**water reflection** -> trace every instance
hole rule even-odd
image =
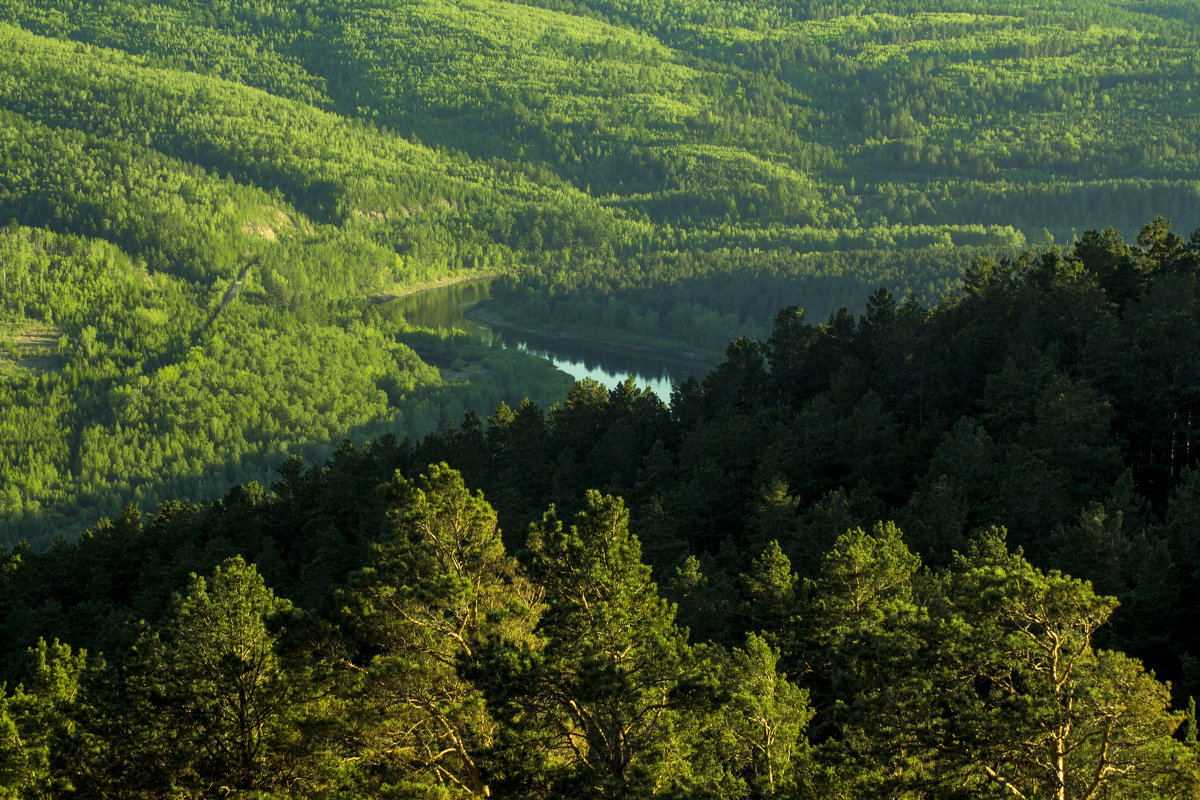
[[[569,351],[548,349],[540,345],[536,338],[526,335],[510,343],[508,336],[498,334],[502,346],[514,346],[519,349],[550,361],[554,366],[577,380],[592,378],[611,389],[631,375],[639,388],[649,387],[663,400],[669,402],[671,390],[692,373],[685,370],[673,371],[664,363],[647,362],[630,356],[622,362],[620,353],[599,356],[583,353],[587,347],[566,345]]]
[[[589,376],[611,389],[632,374],[638,387],[648,387],[667,402],[673,387],[690,376],[700,379],[711,369],[711,365],[681,359],[677,360],[604,343],[575,339],[568,336],[542,336],[508,327],[488,325],[466,317],[464,312],[482,300],[490,298],[491,279],[480,279],[434,288],[394,300],[408,322],[414,325],[441,330],[460,330],[475,336],[485,343],[515,348],[546,359],[578,381]]]
[[[490,298],[491,278],[452,284],[421,291],[388,301],[399,310],[411,325],[438,330],[458,330],[466,332],[490,345],[495,337],[490,326],[467,319],[464,315],[465,310],[482,300]]]

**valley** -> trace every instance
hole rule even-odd
[[[1141,800],[1200,798],[1200,271],[1200,11],[1184,0],[0,0],[0,797],[15,800],[382,798],[389,800],[704,798],[736,800],[947,800],[964,797]]]

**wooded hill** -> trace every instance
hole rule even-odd
[[[1130,247],[1115,231],[1087,232],[1071,250],[970,263],[960,291],[929,310],[876,291],[860,317],[843,312],[813,325],[794,307],[781,311],[767,340],[735,340],[717,371],[679,388],[668,406],[629,382],[610,391],[584,381],[547,412],[526,401],[416,441],[348,442],[323,464],[283,463],[271,488],[249,483],[211,504],[165,503],[147,515],[135,508],[41,554],[22,547],[0,558],[0,650],[7,687],[0,699],[0,786],[8,797],[380,797],[1059,798],[1200,798],[1196,713],[1200,498],[1195,416],[1200,384],[1200,230],[1184,241],[1157,217]]]
[[[149,506],[169,496],[209,496],[294,452],[320,459],[343,436],[422,435],[468,410],[562,397],[564,382],[511,354],[466,353],[413,331],[378,299],[421,281],[462,274],[503,273],[494,311],[550,330],[577,328],[718,352],[736,335],[767,338],[779,306],[794,303],[818,319],[882,285],[932,304],[956,284],[964,259],[1066,240],[1089,227],[1115,224],[1129,236],[1156,212],[1191,228],[1198,215],[1200,24],[1188,0],[1156,2],[866,4],[493,2],[103,2],[6,0],[0,4],[0,371],[0,536],[10,542],[73,534],[132,499]],[[454,376],[433,370],[461,356],[472,368]]]

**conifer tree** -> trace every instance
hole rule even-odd
[[[51,644],[42,639],[28,653],[27,679],[7,693],[0,684],[0,798],[38,798],[59,796],[71,793],[77,788],[75,783],[96,742],[80,722],[85,715],[87,700],[81,687],[81,680],[89,666],[86,651],[73,652],[72,648],[55,640]]]
[[[298,724],[306,709],[309,685],[287,669],[275,650],[280,634],[269,626],[269,619],[292,610],[290,602],[275,597],[254,568],[237,555],[217,567],[209,579],[194,575],[186,592],[177,602],[163,627],[143,633],[128,664],[124,692],[108,710],[110,731],[120,731],[113,741],[115,762],[138,765],[115,778],[133,796],[164,796],[176,792],[210,795],[223,792],[301,791],[313,788],[314,769]]]
[[[840,699],[847,709],[837,752],[861,790],[900,798],[914,792],[927,796],[984,796],[1086,800],[1105,797],[1137,798],[1196,797],[1200,792],[1195,754],[1173,737],[1184,716],[1171,712],[1169,689],[1124,654],[1094,649],[1093,637],[1115,608],[1115,599],[1096,595],[1089,584],[1055,573],[1043,573],[1006,548],[1002,532],[992,531],[979,538],[948,572],[919,580],[912,613],[885,620],[885,635],[876,637],[869,655],[876,682]]]
[[[393,535],[372,552],[372,565],[355,577],[346,597],[345,622],[360,644],[347,663],[358,679],[354,694],[363,765],[359,771],[368,786],[404,781],[425,792],[483,796],[491,794],[484,762],[497,728],[481,693],[462,670],[486,638],[520,645],[528,638],[538,610],[537,592],[517,574],[517,563],[505,553],[494,513],[481,494],[468,492],[459,473],[444,464],[432,465],[416,483],[397,475],[387,489]]]
[[[629,515],[620,499],[590,491],[584,508],[565,529],[551,508],[541,523],[532,527],[527,544],[530,576],[545,588],[548,609],[537,631],[546,641],[527,667],[527,696],[519,701],[538,711],[530,723],[540,728],[550,743],[545,757],[560,791],[570,791],[579,796],[610,797],[642,796],[666,789],[679,765],[681,743],[673,740],[672,731],[684,702],[676,691],[692,669],[684,632],[674,624],[674,608],[660,597],[648,567],[640,561],[640,542],[628,529]]]
[[[748,636],[744,647],[733,651],[730,667],[723,680],[731,693],[720,715],[710,722],[708,735],[719,737],[725,734],[735,743],[732,751],[740,762],[740,771],[754,797],[771,798],[797,791],[808,780],[809,760],[807,726],[813,715],[808,703],[808,692],[788,681],[778,667],[779,653],[765,638],[752,633]]]

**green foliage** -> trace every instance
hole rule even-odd
[[[362,648],[361,658],[355,658],[354,734],[360,743],[360,779],[368,793],[380,792],[385,785],[407,783],[424,796],[486,796],[489,792],[484,762],[497,730],[480,691],[460,674],[459,663],[470,660],[483,643],[517,646],[527,643],[538,616],[538,592],[517,574],[516,562],[505,554],[494,513],[480,494],[470,494],[457,472],[442,464],[430,466],[417,485],[397,476],[387,489],[394,534],[372,552],[372,565],[352,580],[343,617]]]
[[[745,598],[746,618],[744,628],[758,631],[768,641],[780,647],[793,629],[795,615],[798,609],[798,600],[796,596],[796,576],[791,569],[791,562],[782,551],[777,541],[772,540],[753,561],[748,572],[741,575],[742,591]]]
[[[1131,797],[1193,796],[1198,789],[1189,751],[1172,737],[1183,717],[1170,711],[1170,692],[1136,661],[1116,652],[1093,650],[1092,637],[1116,607],[1114,599],[1096,596],[1087,583],[1035,569],[1019,554],[1006,551],[1002,533],[991,532],[976,540],[968,553],[924,592],[925,613],[907,618],[908,639],[893,637],[905,646],[881,653],[876,666],[892,682],[887,692],[860,697],[845,742],[860,753],[870,752],[875,775],[864,780],[890,785],[1029,796],[1086,797],[1108,793]]]
[[[344,446],[320,469],[289,461],[271,495],[253,483],[206,507],[164,507],[147,523],[132,509],[76,544],[6,554],[1,584],[8,641],[30,631],[70,631],[75,642],[105,641],[117,666],[88,672],[67,649],[42,659],[70,667],[40,671],[69,690],[6,694],[0,731],[39,743],[35,752],[0,749],[6,765],[32,757],[38,780],[151,796],[225,779],[257,790],[400,797],[476,796],[951,797],[962,795],[1194,797],[1200,773],[1165,684],[1108,642],[1136,648],[1189,681],[1188,583],[1195,476],[1188,467],[1175,478],[1164,515],[1142,500],[1158,484],[1127,469],[1082,488],[1044,479],[1077,466],[1141,458],[1147,443],[1116,436],[1128,397],[1095,389],[1088,338],[1112,339],[1112,320],[1157,319],[1142,305],[1167,303],[1158,286],[1191,287],[1180,273],[1147,272],[1120,307],[1093,303],[1098,277],[1084,255],[1055,253],[975,271],[975,288],[929,312],[898,306],[877,292],[861,320],[844,313],[815,328],[785,312],[792,348],[766,348],[791,389],[745,396],[729,389],[763,348],[739,342],[725,370],[682,392],[670,417],[630,388],[581,384],[548,416],[531,404],[497,406],[486,432],[477,416],[416,445]],[[520,564],[506,554],[493,507],[446,463],[422,467],[430,453],[450,455],[499,488],[509,516],[554,493],[577,493],[591,463],[617,443],[645,457],[604,462],[634,488],[633,515],[617,497],[587,491],[568,527],[552,508],[530,531]],[[1028,538],[1040,559],[1083,569],[1129,600],[1127,609],[1080,580],[1036,566],[994,529],[973,536],[935,501],[970,497],[969,520],[1008,512],[1021,485],[1009,471],[1011,463],[1042,464],[1034,491],[1072,515]],[[688,545],[701,556],[682,559],[668,590],[705,642],[693,644],[660,594],[633,525],[666,554]],[[315,613],[287,609],[242,560],[223,561],[230,550],[243,550],[312,603]],[[664,511],[715,502],[728,505],[724,541],[674,528],[696,518]],[[899,351],[936,377],[957,368],[981,338],[991,351],[953,381],[920,381],[888,361]],[[211,720],[236,693],[263,710],[261,734]],[[221,563],[211,582],[194,578],[171,609],[152,601],[155,586],[186,584],[182,564]],[[863,524],[898,507],[922,527],[928,567],[892,523]],[[868,465],[828,460],[819,450],[828,440],[866,449]],[[897,431],[884,438],[852,432],[885,419],[877,396],[890,398]],[[155,618],[135,640],[112,633],[136,608]],[[260,760],[230,761],[221,742],[257,742]],[[520,469],[551,460],[562,474],[520,482]],[[245,652],[258,657],[264,680],[241,686]],[[1073,351],[1038,344],[1041,335],[1062,343],[1064,326],[1084,343]],[[849,491],[822,483],[863,477]],[[148,767],[134,774],[119,768],[134,759]],[[938,552],[961,539],[966,555]],[[200,624],[211,616],[241,625]]]
[[[779,655],[764,638],[750,633],[743,649],[736,649],[731,653],[729,669],[724,679],[732,694],[717,728],[723,735],[722,745],[728,740],[732,745],[724,757],[739,767],[752,797],[789,796],[810,781],[811,773],[806,732],[815,711],[809,708],[807,690],[795,686],[777,669]]]
[[[25,364],[3,400],[13,444],[4,451],[3,537],[48,540],[57,529],[75,532],[132,500],[150,506],[170,496],[207,496],[228,482],[261,478],[271,460],[296,452],[322,457],[344,435],[424,434],[472,409],[482,415],[500,399],[552,401],[558,385],[496,356],[448,388],[395,343],[410,337],[397,315],[370,304],[401,286],[456,275],[503,274],[491,312],[524,325],[717,356],[738,335],[766,340],[779,305],[801,304],[817,319],[882,284],[933,303],[956,286],[965,246],[982,256],[1065,240],[1103,219],[1130,230],[1154,208],[1187,220],[1200,208],[1196,180],[1196,19],[1185,10],[1089,4],[1032,11],[1003,1],[978,9],[890,3],[859,9],[726,2],[719,10],[688,3],[385,4],[348,0],[286,8],[247,4],[14,2],[0,7],[0,122],[4,157],[0,221],[20,224],[5,234],[3,322],[58,330],[64,345]],[[1111,295],[1131,296],[1140,277],[1188,252],[1161,224],[1145,232],[1137,260],[1113,253],[1121,268],[1100,282]]]
[[[0,695],[0,790],[6,797],[250,795],[775,796],[902,795],[1195,796],[1196,768],[1165,690],[1124,648],[1196,690],[1196,431],[1200,235],[1178,236],[1158,213],[1193,224],[1200,209],[1198,13],[1188,2],[802,3],[578,0],[256,3],[10,1],[0,6],[0,540],[36,542],[0,552],[0,659],[6,677],[32,645],[32,671]],[[669,408],[631,385],[564,387],[526,359],[413,328],[393,296],[425,280],[500,274],[490,313],[532,327],[727,358],[709,378],[680,387]],[[521,568],[503,544],[550,503],[564,511],[534,525]],[[672,581],[693,645],[652,576]],[[1024,551],[1012,554],[996,537],[970,537],[1003,523]],[[360,449],[334,440],[398,434]],[[284,462],[273,488],[251,483]],[[85,658],[102,646],[112,667]]]
[[[82,695],[81,680],[90,666],[86,651],[72,652],[72,648],[56,640],[50,644],[40,639],[27,653],[26,679],[10,693],[0,691],[0,796],[14,799],[51,797],[77,789],[70,776],[89,756],[96,743],[79,725],[86,702]]]
[[[680,755],[671,735],[682,702],[675,692],[692,668],[684,634],[674,624],[674,609],[659,597],[648,567],[640,562],[640,543],[628,528],[628,513],[619,499],[593,492],[567,530],[551,510],[540,524],[530,527],[527,558],[531,578],[546,589],[547,610],[536,632],[547,639],[528,676],[528,706],[534,713],[532,723],[545,730],[556,774],[555,785],[583,796],[626,796],[660,791],[672,782]]]
[[[820,572],[810,588],[811,598],[801,612],[802,652],[810,654],[818,688],[828,695],[820,701],[834,706],[833,722],[858,719],[863,712],[858,707],[863,700],[891,696],[891,675],[875,667],[876,662],[892,655],[900,660],[915,648],[908,628],[921,616],[917,602],[915,582],[921,559],[908,550],[896,525],[879,523],[869,535],[860,528],[845,532],[825,556]],[[866,728],[880,721],[868,711]]]
[[[140,767],[124,777],[130,791],[146,796],[172,791],[184,796],[225,791],[247,792],[296,791],[312,785],[313,767],[299,725],[307,710],[309,684],[290,673],[275,651],[280,632],[267,628],[269,620],[290,610],[289,602],[275,598],[253,566],[236,557],[215,568],[210,581],[195,575],[185,595],[178,600],[164,626],[141,636],[127,668],[126,708],[116,711],[129,719],[129,739],[117,743],[117,757]],[[137,735],[140,729],[153,735]]]

